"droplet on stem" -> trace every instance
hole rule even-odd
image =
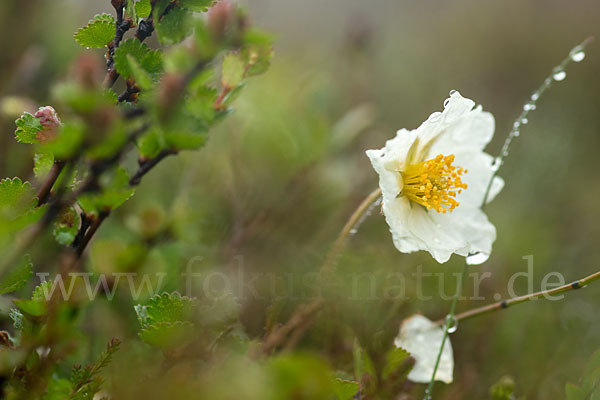
[[[553,74],[553,79],[556,81],[561,81],[565,79],[566,77],[566,72],[561,70],[558,71]]]

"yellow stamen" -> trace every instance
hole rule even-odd
[[[461,174],[469,172],[461,167],[452,166],[455,156],[452,154],[446,157],[441,154],[432,159],[408,166],[401,172],[403,187],[401,195],[407,196],[410,200],[427,208],[443,213],[454,210],[459,204],[454,197],[461,193],[462,189],[466,189],[468,186],[461,181]]]

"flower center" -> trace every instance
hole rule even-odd
[[[405,170],[401,172],[403,183],[403,187],[401,195],[407,196],[410,200],[427,208],[443,213],[454,210],[459,204],[454,198],[468,186],[461,181],[461,174],[469,172],[461,167],[452,166],[455,156],[452,154],[446,157],[441,154],[429,160],[407,166]]]

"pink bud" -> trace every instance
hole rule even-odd
[[[50,106],[41,107],[34,115],[34,116],[39,119],[42,126],[43,126],[43,130],[37,133],[37,139],[42,143],[52,139],[56,136],[58,129],[61,125],[61,122],[54,108]]]

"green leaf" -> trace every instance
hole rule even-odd
[[[210,7],[214,4],[214,0],[180,0],[179,4],[181,5],[179,6],[186,8],[195,12],[203,12],[207,11],[209,7]]]
[[[14,328],[20,330],[24,329],[24,315],[16,308],[11,308],[9,312],[9,316],[13,322],[13,324]]]
[[[160,18],[158,23],[155,23],[158,38],[161,44],[166,45],[172,45],[180,42],[192,33],[192,14],[187,10],[180,7],[175,7],[168,12],[167,14]]]
[[[129,68],[135,81],[142,89],[147,90],[151,89],[153,84],[152,79],[148,73],[143,69],[137,61],[132,55],[128,54],[127,59],[129,63]]]
[[[97,193],[88,193],[79,197],[78,201],[81,207],[88,213],[98,215],[100,211],[112,210],[118,207],[130,198],[136,190],[129,185],[129,177],[126,171],[122,168],[118,167],[102,175],[100,179],[101,190]]]
[[[31,263],[31,259],[28,254],[20,260],[19,264],[6,275],[0,282],[0,295],[13,292],[18,290],[24,286],[33,275],[33,264]]]
[[[46,393],[42,398],[42,400],[62,400],[70,398],[73,388],[69,380],[60,378],[62,379],[54,379],[50,380]]]
[[[6,178],[0,181],[0,221],[5,220],[14,220],[35,207],[37,203],[37,198],[35,192],[29,182],[23,182],[20,178],[16,177],[12,179]]]
[[[565,387],[566,395],[566,400],[585,400],[586,398],[586,392],[581,388],[573,384],[569,383],[567,383]]]
[[[19,299],[13,300],[14,304],[23,312],[32,316],[36,317],[44,315],[47,311],[47,302],[48,304],[47,295],[49,298],[54,282],[52,281],[45,281],[36,287],[33,292],[31,299]]]
[[[81,221],[81,218],[78,212],[72,207],[68,207],[62,211],[55,223],[54,227],[53,234],[58,243],[67,246],[73,242],[78,232]]]
[[[85,26],[78,30],[74,35],[75,40],[82,46],[88,48],[102,48],[108,45],[114,39],[115,33],[115,22],[113,17],[108,14],[103,14],[97,16],[93,19]]]
[[[68,160],[78,152],[85,137],[85,126],[78,123],[66,123],[61,125],[59,133],[55,138],[43,144],[41,148],[44,153],[53,154],[54,158],[62,160]]]
[[[184,347],[192,342],[197,333],[197,330],[191,322],[183,321],[177,321],[175,322],[160,322],[155,324],[149,325],[141,330],[139,334],[140,338],[145,342],[153,346],[163,349],[171,349],[179,347]]]
[[[126,15],[134,21],[137,21],[136,8],[137,10],[136,4],[136,0],[126,0],[126,7],[125,9]]]
[[[150,15],[151,11],[151,1],[149,0],[140,0],[135,4],[137,17],[140,18],[146,18]]]
[[[239,55],[235,53],[229,53],[224,57],[222,65],[222,74],[221,78],[223,86],[232,89],[238,86],[242,81],[244,74],[244,70],[245,66]]]
[[[354,381],[340,379],[339,377],[334,380],[333,386],[334,392],[338,400],[350,400],[355,397],[359,390],[359,383]]]
[[[47,175],[51,169],[54,163],[54,157],[52,153],[36,153],[34,156],[34,169],[33,169],[35,177],[41,179]]]
[[[23,143],[28,143],[30,144],[39,142],[37,138],[37,133],[43,130],[43,127],[39,119],[34,117],[32,114],[25,112],[20,118],[15,121],[17,128],[15,131],[15,137],[18,142]]]
[[[515,383],[512,377],[508,376],[504,376],[490,388],[490,393],[492,400],[513,400],[515,397],[514,393],[515,391]]]
[[[383,369],[382,376],[384,379],[388,377],[399,369],[402,365],[411,355],[405,350],[401,348],[394,348],[386,354],[386,363]]]
[[[132,57],[139,65],[155,79],[162,73],[162,53],[158,50],[151,50],[146,44],[142,43],[135,39],[129,39],[122,42],[115,52],[114,60],[117,71],[126,79],[134,77],[130,64],[130,59],[128,56]]]
[[[167,322],[188,321],[192,316],[197,306],[196,300],[190,297],[182,296],[178,292],[170,293],[165,292],[159,295],[153,296],[146,305],[136,305],[135,310],[142,327],[159,323]]]
[[[256,29],[253,29],[246,32],[243,39],[245,45],[242,52],[244,60],[247,66],[245,76],[248,77],[259,75],[265,72],[269,67],[274,53],[273,50],[273,39],[270,35]]]

